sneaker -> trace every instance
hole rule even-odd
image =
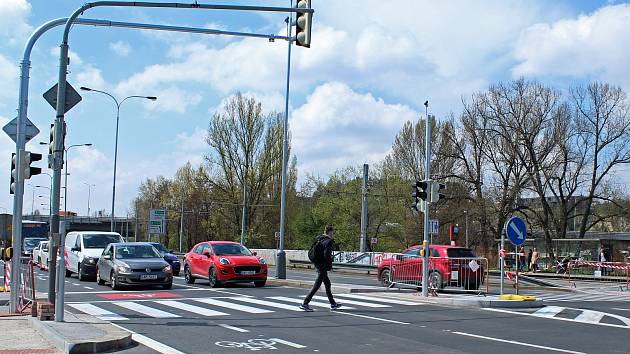
[[[336,303],[330,306],[331,310],[336,310],[342,307],[342,304],[338,303]]]
[[[298,307],[304,311],[309,312],[313,312],[314,310],[307,304],[303,304]]]

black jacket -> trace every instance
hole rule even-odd
[[[332,264],[333,262],[332,253],[334,242],[332,238],[327,235],[323,234],[323,235],[318,236],[317,241],[322,245],[324,252],[324,261],[321,263],[315,264],[315,267],[319,270],[327,271],[332,270]]]

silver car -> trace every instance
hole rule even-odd
[[[130,243],[111,243],[104,250],[97,263],[96,275],[98,284],[102,286],[106,282],[110,283],[112,289],[118,289],[123,286],[139,285],[143,286],[154,285],[159,285],[166,289],[171,289],[173,279],[171,266],[167,263],[156,249],[150,243],[135,242]]]

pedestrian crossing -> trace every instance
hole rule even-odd
[[[612,313],[585,309],[557,306],[547,306],[534,310],[527,309],[519,310],[513,310],[493,308],[485,308],[484,310],[488,311],[515,314],[555,320],[575,322],[603,326],[621,328],[627,329],[630,328],[630,318],[625,317],[616,313]],[[623,309],[615,309],[618,310],[625,310]]]
[[[105,321],[127,321],[131,319],[146,318],[161,319],[198,318],[236,315],[241,314],[264,314],[273,313],[279,310],[296,311],[303,311],[298,307],[303,301],[304,296],[293,297],[283,296],[270,296],[262,298],[235,296],[218,298],[212,297],[174,299],[119,301],[103,301],[67,303],[69,307],[82,313],[94,316]],[[390,308],[396,305],[413,306],[421,306],[423,303],[351,294],[336,294],[344,310],[377,309]],[[317,311],[331,308],[325,296],[315,296],[310,304]]]
[[[630,292],[624,293],[586,292],[571,292],[567,293],[545,292],[528,292],[527,295],[532,295],[544,301],[573,302],[626,302],[630,301]]]

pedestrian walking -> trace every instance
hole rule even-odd
[[[531,262],[530,265],[530,269],[532,272],[536,272],[538,270],[537,263],[537,262],[539,258],[539,254],[536,248],[534,247],[533,249]]]
[[[524,247],[521,247],[518,254],[519,260],[519,271],[522,272],[525,270],[526,266],[526,256],[525,252]]]
[[[600,262],[603,263],[607,262],[607,257],[605,248],[602,246],[600,253]],[[601,273],[601,275],[606,275],[606,267],[599,267],[599,269]]]
[[[528,271],[532,271],[531,263],[532,259],[532,255],[533,251],[530,247],[530,249],[527,255],[527,263]]]
[[[331,283],[327,273],[332,269],[333,234],[334,230],[332,225],[327,225],[323,235],[318,236],[312,245],[309,251],[309,258],[314,264],[318,274],[311,290],[304,300],[303,304],[298,307],[301,309],[308,312],[312,312],[314,310],[308,305],[312,298],[319,289],[323,283],[325,287],[326,294],[330,303],[331,310],[336,310],[342,306],[334,300],[331,289]]]

